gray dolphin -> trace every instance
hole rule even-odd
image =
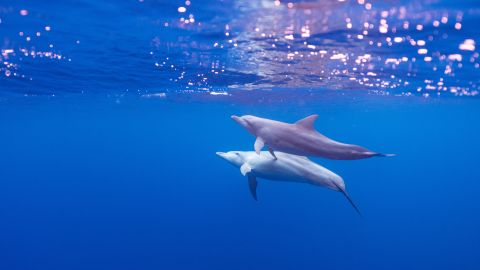
[[[347,199],[359,215],[361,213],[347,193],[345,189],[345,185],[343,180],[340,176],[329,170],[313,162],[305,157],[278,152],[276,154],[280,158],[277,160],[271,157],[268,152],[263,151],[258,154],[252,151],[231,151],[229,152],[217,152],[216,154],[235,166],[240,168],[241,173],[248,178],[248,182],[251,194],[256,201],[257,199],[257,181],[256,177],[272,180],[305,183],[323,187],[337,191],[342,192]]]
[[[356,145],[341,143],[333,140],[321,134],[314,129],[314,123],[319,115],[312,115],[300,120],[293,124],[247,115],[240,117],[234,115],[230,117],[256,137],[254,148],[257,155],[261,151],[265,144],[268,145],[269,152],[276,158],[274,151],[280,151],[291,154],[303,156],[316,156],[330,159],[341,160],[351,160],[367,158],[378,156],[380,157],[395,156],[392,154],[384,154],[372,151]]]

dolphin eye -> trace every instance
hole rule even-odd
[[[238,156],[240,154],[237,152],[234,153]]]

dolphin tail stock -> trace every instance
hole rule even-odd
[[[343,194],[349,202],[353,207],[357,213],[361,216],[362,216],[362,215],[359,209],[355,204],[346,191],[339,186],[335,183],[334,184],[339,190],[339,191],[343,193]]]

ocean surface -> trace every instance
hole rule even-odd
[[[0,270],[124,269],[230,269],[370,269],[480,269],[480,173],[479,166],[480,66],[480,3],[476,1],[407,1],[268,1],[214,0],[196,1],[136,0],[0,1]],[[341,193],[311,185],[259,179],[258,201],[251,199],[246,178],[233,166],[214,154],[218,151],[253,150],[254,137],[229,118],[233,115],[250,114],[292,123],[314,113],[320,115],[314,127],[331,138],[398,156],[350,161],[311,159],[343,177],[349,193],[364,215],[359,217]]]

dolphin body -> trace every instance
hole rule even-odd
[[[329,170],[313,162],[305,157],[279,152],[275,152],[279,159],[275,159],[270,156],[269,152],[263,151],[256,153],[252,151],[232,151],[228,152],[217,152],[216,154],[235,166],[240,168],[242,175],[247,176],[250,191],[254,199],[257,200],[257,177],[271,180],[307,183],[337,191],[342,192],[359,215],[360,212],[345,190],[345,185],[343,180],[340,176]]]
[[[372,151],[357,145],[347,144],[335,141],[321,134],[314,129],[314,123],[319,115],[311,115],[292,124],[258,117],[250,115],[239,117],[234,115],[230,117],[256,137],[254,148],[257,155],[263,149],[264,145],[268,145],[268,149],[272,156],[276,158],[275,151],[280,151],[291,154],[303,156],[315,156],[337,160],[352,160],[368,158],[377,156],[381,157],[394,156],[393,154],[384,154]]]

